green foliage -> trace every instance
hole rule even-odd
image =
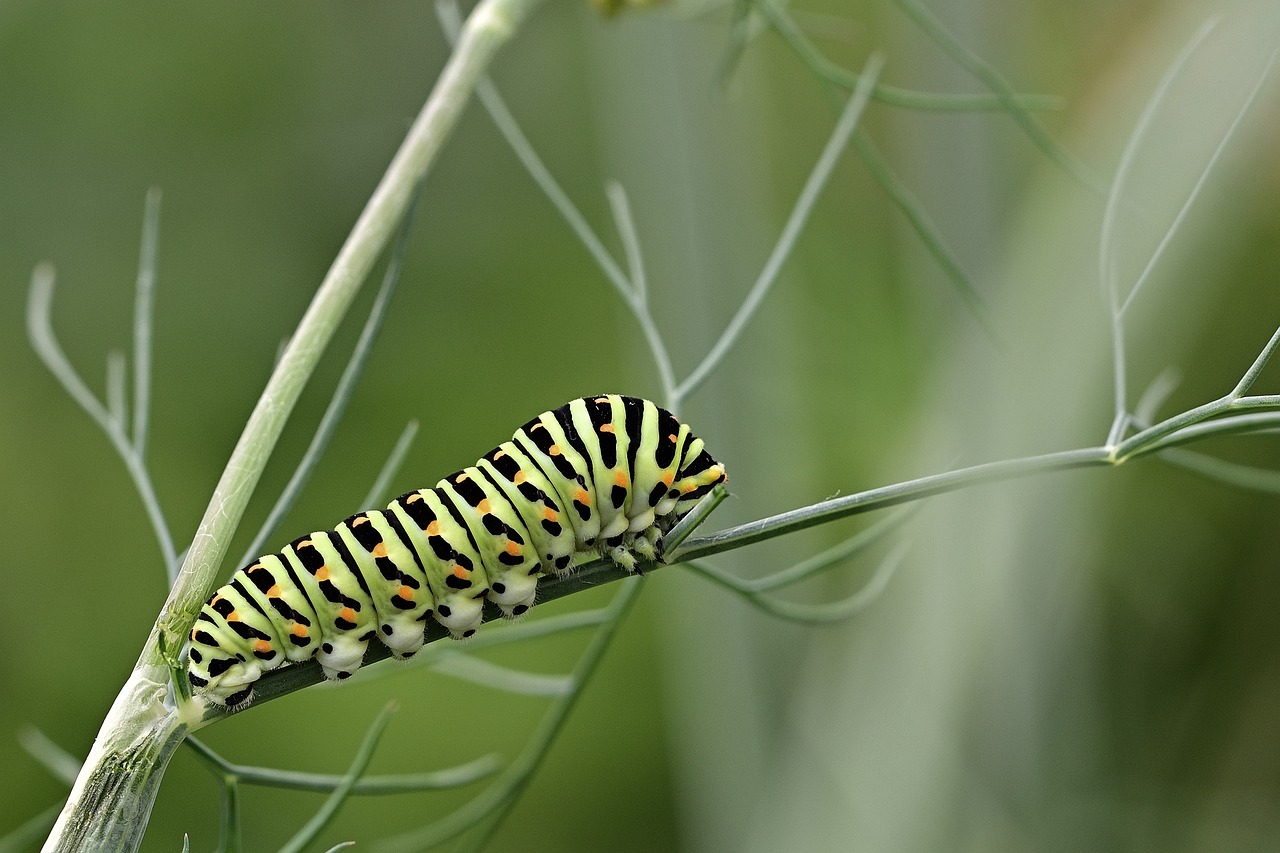
[[[1275,493],[1280,396],[1264,393],[1277,332],[1274,222],[1260,115],[1273,88],[1275,13],[1232,4],[1217,24],[1144,38],[1140,22],[1036,4],[1014,10],[1036,26],[1021,58],[1016,26],[898,1],[915,37],[868,28],[845,45],[840,24],[854,14],[875,28],[876,5],[824,15],[772,0],[749,0],[699,31],[681,7],[600,23],[585,9],[547,8],[494,70],[513,107],[482,74],[496,45],[484,46],[469,79],[497,129],[468,116],[428,182],[420,221],[403,214],[466,96],[445,85],[448,119],[423,120],[432,141],[378,192],[327,280],[346,294],[315,309],[289,344],[190,551],[180,554],[206,493],[275,352],[373,181],[424,88],[421,27],[370,21],[320,40],[329,11],[279,12],[277,40],[327,46],[312,58],[244,45],[238,67],[282,62],[315,88],[263,86],[260,107],[201,88],[207,73],[122,76],[147,86],[103,110],[104,146],[137,103],[160,103],[168,84],[209,119],[221,103],[245,147],[228,172],[271,198],[264,206],[229,203],[227,171],[185,174],[163,164],[191,160],[189,146],[158,141],[122,169],[167,190],[163,241],[157,191],[147,196],[128,359],[112,339],[126,325],[110,225],[132,189],[99,185],[50,192],[51,203],[94,213],[14,233],[59,262],[57,317],[51,266],[37,266],[26,308],[34,350],[114,447],[152,525],[150,538],[100,450],[26,355],[0,433],[13,453],[5,481],[24,484],[5,516],[22,521],[13,600],[57,603],[15,612],[11,684],[26,686],[0,723],[40,723],[6,794],[1,850],[31,849],[54,819],[44,805],[69,783],[170,582],[179,586],[102,731],[136,707],[157,716],[141,772],[103,739],[110,774],[152,791],[189,726],[219,725],[174,759],[147,844],[202,849],[339,849],[354,839],[404,851],[454,841],[457,849],[689,848],[776,849],[1032,849],[1060,842],[1165,849],[1170,838],[1235,848],[1273,837],[1276,810],[1239,792],[1280,785],[1271,745],[1274,587],[1266,492]],[[464,648],[434,641],[408,666],[378,665],[341,690],[296,691],[320,680],[313,666],[275,672],[249,712],[229,715],[163,692],[192,603],[206,596],[241,511],[267,519],[244,553],[257,554],[279,524],[322,524],[375,479],[364,506],[433,479],[510,429],[511,416],[598,390],[646,393],[694,420],[728,465],[735,498],[716,513],[723,530],[680,529],[664,555],[691,568],[632,578],[602,560],[546,585],[531,619],[486,629]],[[362,332],[339,319],[397,226],[401,236]],[[1093,97],[1089,113],[1035,115],[1067,101],[1018,93],[1010,78]],[[379,752],[385,713],[363,734],[340,721],[371,718],[390,692],[404,708]],[[928,81],[928,61],[944,54],[981,89],[961,95],[947,70]],[[46,720],[33,700],[44,686],[81,717]],[[335,392],[302,396],[296,429],[282,421],[312,371]],[[18,200],[34,207],[54,173],[37,165]],[[292,474],[263,465],[276,435],[298,463]],[[33,111],[31,138],[66,140],[67,129]],[[55,44],[5,60],[20,70],[50,62]],[[142,42],[183,54],[196,29]],[[899,505],[864,527],[833,529],[838,519]],[[107,354],[104,392],[77,368]],[[336,364],[319,356],[331,334],[355,353]],[[211,769],[224,805],[218,814],[195,762]],[[7,21],[37,44],[35,10]],[[718,51],[730,97],[709,94]],[[372,90],[386,93],[383,111],[353,112]],[[381,39],[341,61],[349,35]],[[444,30],[456,38],[462,15],[443,2]],[[93,20],[61,23],[59,33],[92,32]],[[1110,182],[1083,164],[1119,162]],[[1110,34],[1105,48],[1071,26]],[[54,95],[43,110],[72,114]]]

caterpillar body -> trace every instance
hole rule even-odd
[[[434,618],[457,639],[472,635],[480,623],[486,597],[509,616],[521,615],[533,605],[539,576],[571,572],[575,558],[602,555],[633,571],[639,559],[658,559],[661,536],[727,475],[685,423],[650,401],[618,394],[574,400],[531,420],[473,465],[440,480],[434,487],[406,493],[382,509],[357,513],[333,528],[299,537],[277,553],[260,557],[241,569],[204,604],[190,636],[188,678],[195,692],[220,705],[237,706],[250,701],[254,683],[268,670],[316,657],[327,679],[345,679],[359,668],[371,638],[378,637],[398,659],[408,657],[422,648],[427,619]]]

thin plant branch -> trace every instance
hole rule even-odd
[[[433,671],[481,686],[513,694],[543,697],[558,697],[564,695],[574,688],[574,682],[570,676],[534,673],[501,666],[457,651],[439,658],[432,666]]]
[[[107,353],[106,362],[105,404],[108,414],[112,421],[123,426],[126,421],[126,396],[125,377],[127,366],[124,354],[116,349]]]
[[[416,436],[419,426],[418,420],[410,420],[402,431],[369,491],[360,505],[368,507],[384,503],[391,481],[399,470]]]
[[[1168,368],[1160,372],[1140,397],[1137,405],[1134,410],[1133,421],[1141,427],[1146,427],[1155,421],[1156,414],[1159,410],[1181,383],[1181,375],[1176,369]]]
[[[501,757],[494,752],[460,765],[439,770],[407,774],[395,774],[361,777],[350,790],[353,795],[388,795],[430,790],[440,790],[465,786],[492,775],[502,767]],[[236,764],[229,762],[196,737],[189,737],[186,742],[215,775],[232,777],[242,784],[310,792],[328,793],[337,789],[346,777],[329,774],[320,774]]]
[[[1109,304],[1111,316],[1113,359],[1114,421],[1106,444],[1113,447],[1124,438],[1128,408],[1124,323],[1118,284],[1114,245],[1121,202],[1131,170],[1160,105],[1164,102],[1175,77],[1216,25],[1218,18],[1211,18],[1202,25],[1174,59],[1148,100],[1124,148],[1107,196],[1103,213],[1099,246],[1100,282]]]
[[[630,303],[632,284],[565,192],[561,188],[534,149],[491,81],[487,77],[477,82],[476,95],[526,170],[546,195],[603,271],[611,285]],[[461,17],[455,0],[436,0],[437,15],[446,35],[455,46],[461,25]]]
[[[1170,448],[1159,452],[1157,456],[1163,461],[1210,479],[1243,489],[1272,494],[1280,494],[1280,471],[1235,463],[1201,453],[1180,448]]]
[[[417,205],[415,201],[409,208],[402,222],[380,287],[353,351],[334,390],[329,403],[304,454],[285,488],[237,565],[243,566],[261,554],[269,538],[295,503],[316,467],[344,414],[382,325],[401,274]]]
[[[861,131],[854,133],[852,144],[869,172],[892,202],[905,217],[930,254],[981,323],[990,336],[995,337],[995,330],[990,318],[990,313],[968,274],[964,270],[922,204],[906,185],[888,166],[870,138]]]
[[[1227,399],[1234,400],[1242,399],[1246,392],[1253,386],[1258,376],[1267,364],[1280,344],[1280,327],[1278,327],[1260,353],[1255,359],[1231,392],[1227,395]]]
[[[771,26],[804,64],[819,78],[848,90],[856,89],[861,83],[862,75],[846,70],[826,58],[775,0],[751,0],[752,6]],[[920,92],[877,82],[872,91],[872,98],[883,103],[906,108],[936,111],[1002,111],[1008,109],[1006,102],[996,95],[984,93],[972,94],[951,94]],[[1061,97],[1047,95],[1021,94],[1014,96],[1016,105],[1022,110],[1060,110],[1064,104]]]
[[[492,82],[486,78],[477,88],[478,97],[498,129],[529,174],[565,220],[627,305],[643,332],[657,368],[664,395],[669,400],[674,397],[675,377],[667,347],[649,309],[647,284],[638,237],[623,188],[614,181],[606,185],[606,192],[631,273],[624,272],[540,158]],[[437,0],[436,9],[443,29],[452,38],[461,22],[454,0]]]
[[[1214,437],[1274,432],[1280,429],[1280,411],[1272,411],[1232,416],[1220,416],[1213,419],[1201,418],[1194,422],[1181,425],[1176,429],[1158,434],[1154,426],[1149,437],[1140,433],[1134,437],[1142,436],[1149,439],[1142,447],[1123,456],[1120,461],[1158,453],[1172,447],[1182,446]],[[1131,439],[1116,449],[1121,452],[1127,449]],[[1270,408],[1280,410],[1280,402],[1275,402]]]
[[[789,218],[759,276],[731,321],[704,358],[686,379],[677,386],[674,395],[676,402],[685,399],[704,382],[734,344],[769,292],[839,158],[863,113],[884,60],[881,55],[873,55],[867,62],[858,86],[850,98],[795,204]]]
[[[371,761],[379,741],[390,719],[391,714],[399,707],[394,701],[385,707],[371,725],[363,740],[351,765],[341,782],[333,791],[315,815],[280,849],[280,853],[300,853],[322,832],[345,802]]]
[[[1209,159],[1200,172],[1196,181],[1173,220],[1167,229],[1119,308],[1119,314],[1124,315],[1141,289],[1172,240],[1207,181],[1209,176],[1244,118],[1250,111],[1269,76],[1280,50],[1273,51],[1248,96],[1237,112],[1232,122],[1223,135]]]
[[[68,786],[73,785],[80,770],[82,762],[53,741],[39,729],[31,725],[20,728],[17,736],[20,746],[33,758],[37,761],[54,777]]]
[[[770,615],[790,621],[806,624],[830,624],[846,620],[863,611],[877,599],[887,586],[906,554],[908,543],[902,543],[880,562],[872,576],[862,588],[844,599],[814,604],[789,601],[759,592],[749,591],[728,582],[728,575],[703,561],[694,560],[684,563],[697,573],[738,593],[745,601]]]
[[[222,816],[220,840],[220,849],[226,853],[239,853],[243,850],[239,779],[230,775],[222,775],[220,779],[222,791]]]
[[[620,183],[611,182],[605,187],[618,232],[623,244],[629,267],[632,296],[627,301],[632,312],[644,334],[658,372],[664,398],[671,402],[676,396],[676,380],[667,347],[650,310],[647,283],[639,240],[625,190]]]
[[[1099,179],[1058,145],[1034,116],[1020,103],[1019,98],[999,73],[984,60],[954,37],[934,14],[918,0],[895,0],[895,4],[924,32],[962,67],[976,78],[994,94],[1004,109],[1019,126],[1030,140],[1046,154],[1050,159],[1082,185],[1091,189],[1101,196],[1106,194],[1106,187]]]
[[[791,586],[834,568],[878,543],[888,534],[898,528],[917,512],[921,504],[915,503],[901,506],[870,526],[828,549],[791,566],[757,578],[741,579],[708,563],[700,563],[699,573],[735,592],[751,595],[768,592],[786,586]]]
[[[58,341],[51,324],[51,313],[55,276],[53,266],[41,263],[34,269],[27,305],[27,330],[34,350],[71,398],[82,408],[104,433],[123,462],[141,499],[160,549],[162,558],[172,581],[177,563],[174,544],[148,472],[142,459],[128,439],[122,421],[117,421],[88,388],[68,360]]]
[[[134,355],[134,391],[132,445],[139,457],[145,457],[148,435],[150,396],[153,319],[161,205],[161,190],[157,187],[151,187],[146,196],[134,309],[133,333]]]
[[[1093,447],[991,462],[909,480],[818,503],[736,526],[710,535],[692,538],[664,558],[673,564],[729,550],[852,515],[909,502],[982,483],[1012,479],[1045,472],[1114,465],[1106,448]]]

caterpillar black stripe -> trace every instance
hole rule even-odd
[[[316,657],[328,679],[345,679],[360,667],[369,641],[376,636],[398,659],[410,656],[423,646],[426,620],[433,618],[457,638],[473,635],[482,618],[482,599],[490,599],[507,615],[521,615],[533,604],[539,576],[570,571],[576,557],[603,555],[631,571],[640,559],[657,559],[659,538],[727,475],[685,424],[652,402],[634,397],[606,395],[579,399],[535,417],[475,464],[440,480],[433,488],[406,493],[381,510],[370,510],[349,517],[333,529],[310,533],[240,569],[203,607],[190,636],[188,677],[196,692],[221,705],[238,706],[250,700],[254,684],[266,670]]]

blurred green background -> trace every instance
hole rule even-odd
[[[679,569],[656,573],[555,748],[492,846],[502,850],[1212,850],[1280,848],[1280,536],[1274,496],[1231,488],[1149,460],[1120,469],[1051,476],[934,499],[907,531],[912,556],[874,608],[841,627],[814,629],[779,623]],[[166,595],[158,552],[122,465],[31,352],[22,323],[28,280],[36,262],[57,266],[54,328],[79,371],[101,393],[107,352],[128,349],[143,195],[163,188],[149,463],[175,538],[184,545],[274,360],[448,55],[429,3],[38,3],[0,5],[0,520],[6,553],[0,633],[0,836],[67,793],[16,743],[27,725],[83,756]],[[846,154],[775,289],[735,350],[682,412],[729,468],[734,496],[709,522],[715,528],[962,464],[1101,443],[1111,417],[1110,346],[1097,262],[1103,200],[1052,165],[1006,115],[915,112],[873,104],[865,126],[992,308],[994,336],[983,329],[855,155]],[[600,18],[582,3],[547,2],[498,61],[493,74],[535,146],[598,231],[617,249],[602,185],[619,179],[633,200],[658,316],[681,375],[696,365],[752,283],[834,121],[833,101],[772,33],[759,33],[726,79],[729,8]],[[430,178],[395,307],[332,449],[274,543],[349,515],[408,419],[423,426],[395,486],[415,489],[472,460],[536,412],[599,390],[658,395],[656,376],[628,313],[477,107],[470,108]],[[1134,278],[1280,39],[1273,2],[935,2],[947,26],[1021,91],[1062,94],[1066,109],[1040,116],[1055,137],[1105,181],[1161,73],[1206,17],[1223,18],[1171,90],[1139,156],[1117,236],[1122,281]],[[1167,366],[1182,378],[1163,416],[1227,392],[1280,321],[1280,86],[1269,82],[1130,317],[1131,402]],[[367,723],[390,697],[403,702],[371,772],[440,768],[492,750],[515,756],[547,704],[384,663],[383,679],[296,694],[207,730],[204,739],[233,761],[323,772],[345,769]],[[794,15],[832,60],[856,70],[872,50],[886,51],[886,81],[930,91],[983,91],[891,3],[811,0]],[[144,849],[214,848],[218,788],[190,754],[179,753],[167,775]],[[369,288],[297,410],[231,554],[238,555],[299,457],[357,332]],[[477,789],[352,801],[324,839],[370,841],[448,813]],[[247,849],[273,850],[315,811],[318,796],[249,789],[244,802]],[[723,556],[718,563],[747,577],[784,566],[860,528],[851,520]],[[484,654],[487,659],[540,672],[567,672],[586,638],[574,635]],[[1237,462],[1280,468],[1280,445],[1265,436],[1205,448]],[[823,601],[856,588],[875,566],[866,560],[795,597]],[[541,607],[537,617],[606,602],[610,588]],[[1280,371],[1268,371],[1259,391],[1276,392]]]

